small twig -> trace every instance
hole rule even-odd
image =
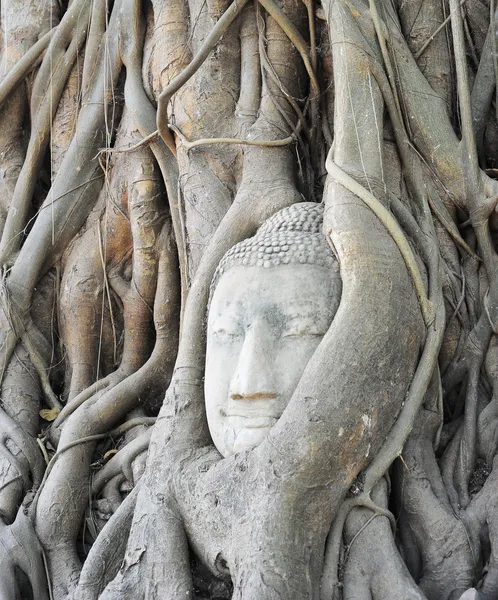
[[[259,2],[278,24],[298,51],[302,59],[308,73],[313,91],[316,99],[320,96],[320,87],[311,61],[306,42],[299,31],[292,22],[273,0],[258,0]]]
[[[343,186],[361,199],[374,213],[379,219],[392,237],[402,256],[413,281],[424,320],[428,327],[434,319],[435,308],[429,300],[426,294],[425,287],[416,259],[403,231],[392,215],[383,205],[379,200],[358,182],[350,176],[334,162],[330,151],[326,163],[326,168],[330,176]]]
[[[488,303],[489,291],[489,287],[486,291],[483,301],[483,303],[486,315],[488,319],[489,324],[493,332],[498,335],[498,330],[495,324],[494,324],[489,311]]]
[[[441,206],[437,206],[437,201],[434,200],[430,194],[428,194],[428,201],[431,209],[434,213],[438,220],[457,245],[464,249],[473,259],[479,262],[482,260],[470,247],[462,238],[455,224],[449,215],[446,209],[446,215],[444,211],[446,207],[441,202]]]
[[[48,562],[47,560],[45,551],[43,547],[41,547],[41,552],[43,564],[45,572],[48,590],[50,600],[54,600],[52,585],[49,568],[48,567]]]
[[[273,147],[286,146],[297,141],[297,134],[300,127],[300,121],[299,121],[295,131],[289,136],[280,140],[265,140],[261,141],[253,140],[246,140],[235,138],[206,138],[193,141],[189,141],[177,127],[171,124],[168,127],[178,135],[187,151],[200,146],[204,146],[216,144],[230,144],[254,146],[265,147]]]
[[[353,545],[356,540],[360,535],[370,524],[374,519],[380,516],[382,516],[377,513],[374,513],[367,522],[363,524],[356,534],[354,536],[351,541],[348,545],[345,557],[344,558],[344,564],[346,563],[349,557],[350,552]]]
[[[102,154],[109,153],[113,154],[116,153],[126,153],[135,151],[139,149],[144,146],[146,146],[160,137],[159,131],[156,130],[138,142],[131,146],[124,148],[102,148],[94,158],[99,158]]]
[[[37,442],[40,448],[44,458],[47,466],[49,465],[50,459],[48,455],[47,451],[43,442],[41,438],[37,438]]]
[[[398,458],[399,458],[405,468],[407,472],[409,472],[409,468],[407,464],[402,455],[401,453]]]
[[[20,59],[7,74],[3,79],[0,85],[0,107],[9,95],[36,64],[40,57],[47,47],[51,40],[57,28],[58,27],[54,27],[35,43]]]
[[[463,149],[463,157],[468,166],[467,175],[470,179],[469,184],[469,189],[472,195],[476,194],[479,178],[479,168],[473,123],[470,96],[470,91],[468,79],[468,68],[465,51],[465,46],[462,13],[458,0],[450,0],[450,16],[451,20],[457,79],[457,90],[460,109],[461,126]]]
[[[138,417],[125,422],[118,427],[110,431],[104,433],[91,435],[76,439],[56,451],[46,468],[42,480],[30,507],[31,514],[35,513],[38,500],[41,492],[52,470],[55,463],[62,454],[71,449],[79,445],[99,441],[109,437],[112,438],[118,437],[133,428],[139,425],[152,425],[156,422],[156,417]]]
[[[159,132],[161,136],[173,155],[176,155],[176,148],[173,137],[168,126],[168,108],[169,102],[172,97],[197,71],[205,61],[212,50],[248,2],[248,0],[234,0],[228,8],[213,27],[199,50],[187,67],[169,83],[159,96],[157,116],[157,123]]]
[[[414,56],[415,60],[418,60],[423,53],[427,48],[439,32],[448,24],[451,19],[451,16],[448,16],[434,32],[426,41]],[[463,6],[465,4],[466,0],[461,0],[460,6]]]
[[[494,0],[490,0],[490,23],[492,46],[493,64],[495,79],[495,103],[496,117],[498,120],[498,58],[497,54],[496,31],[496,25],[495,4]]]
[[[450,323],[456,315],[457,316],[465,298],[466,292],[466,280],[463,268],[461,268],[462,276],[462,285],[460,297],[449,320],[448,319],[448,323],[447,328],[449,324]]]

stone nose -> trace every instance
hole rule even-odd
[[[247,332],[240,353],[236,370],[232,378],[230,386],[230,397],[235,400],[251,400],[277,398],[277,392],[273,375],[273,342],[270,333],[263,323],[253,325]]]

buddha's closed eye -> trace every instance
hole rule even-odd
[[[296,320],[292,323],[287,325],[282,333],[281,337],[284,338],[309,337],[322,337],[325,333],[322,326],[320,326],[315,320],[309,319],[301,321]]]
[[[317,332],[305,330],[289,333],[284,333],[281,337],[287,339],[306,337],[323,337],[325,333],[321,332]]]
[[[243,337],[244,333],[241,328],[234,328],[230,327],[230,328],[219,327],[211,331],[211,335],[220,340],[232,341]]]

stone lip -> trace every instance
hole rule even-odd
[[[234,419],[239,427],[248,429],[271,428],[277,422],[279,417],[244,415],[237,414],[239,415],[226,415],[230,425]]]

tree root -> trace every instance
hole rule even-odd
[[[354,508],[347,518],[344,535],[346,545],[342,599],[348,600],[427,600],[425,596],[414,582],[396,547],[391,525],[388,520],[376,513],[364,508]],[[388,487],[382,479],[372,492],[373,500],[377,505],[387,509],[387,495]]]
[[[472,499],[466,511],[462,513],[462,519],[468,530],[474,547],[474,551],[479,560],[478,566],[485,567],[479,591],[484,599],[496,597],[498,593],[498,503],[496,497],[496,486],[498,482],[498,458],[495,457],[492,471],[481,490]],[[477,574],[476,581],[480,578]]]
[[[52,390],[48,377],[48,368],[51,352],[49,345],[42,334],[38,331],[29,315],[21,316],[14,303],[4,281],[0,281],[0,301],[1,311],[8,326],[4,341],[5,365],[9,363],[18,340],[22,342],[37,373],[47,405],[52,408],[58,408],[62,406]],[[5,374],[5,368],[0,368],[0,382]]]
[[[209,138],[190,141],[186,138],[178,128],[170,124],[169,127],[180,139],[184,147],[188,151],[197,147],[219,144],[228,144],[243,145],[261,147],[277,147],[286,146],[296,142],[300,127],[301,120],[295,130],[291,135],[279,140],[264,140],[260,141],[256,140],[231,138]]]
[[[18,251],[22,242],[22,233],[26,225],[37,176],[49,141],[51,124],[68,78],[76,58],[84,43],[86,36],[86,29],[78,26],[78,19],[74,19],[74,11],[78,9],[78,18],[84,19],[88,7],[80,9],[76,1],[71,10],[66,13],[61,24],[57,27],[49,48],[49,55],[42,66],[34,87],[34,97],[37,101],[31,105],[32,112],[33,128],[24,163],[17,182],[0,242],[0,264],[8,263]],[[46,72],[49,61],[54,61],[55,68],[51,69],[50,77]],[[39,85],[44,73],[50,80],[50,87],[45,80]],[[66,50],[67,39],[73,33],[72,38]],[[42,84],[45,88],[44,94],[40,88]]]
[[[273,0],[257,0],[280,26],[300,54],[307,71],[313,93],[316,100],[320,95],[320,87],[310,59],[309,50],[305,41],[300,32],[289,18],[278,6]]]
[[[126,378],[130,374],[120,373],[116,371],[99,380],[88,387],[73,398],[71,402],[65,405],[52,424],[48,435],[54,443],[58,443],[63,424],[77,409],[87,401],[103,394],[107,391],[115,386]]]
[[[456,599],[457,594],[498,595],[496,473],[474,498],[467,483],[478,454],[491,462],[498,445],[495,398],[482,410],[496,379],[488,374],[484,386],[481,366],[496,328],[498,305],[495,233],[488,228],[493,185],[478,171],[470,128],[468,87],[462,79],[464,31],[452,0],[464,140],[460,147],[438,93],[433,94],[397,37],[396,9],[389,0],[328,2],[336,89],[335,147],[329,158],[329,187],[325,196],[327,225],[345,282],[342,308],[291,401],[290,407],[260,449],[222,462],[210,444],[202,395],[205,352],[205,313],[212,275],[223,253],[280,208],[301,200],[303,189],[312,197],[318,151],[317,52],[313,1],[297,2],[262,0],[255,6],[219,0],[197,3],[115,0],[111,8],[103,1],[72,0],[62,22],[37,43],[0,84],[0,104],[39,59],[48,40],[64,76],[88,29],[82,79],[83,99],[73,103],[80,115],[73,140],[60,164],[50,192],[31,227],[26,211],[47,192],[32,191],[45,151],[30,146],[4,235],[5,282],[0,316],[5,366],[21,339],[39,377],[47,405],[58,408],[59,380],[46,372],[59,358],[55,324],[43,330],[29,310],[34,288],[43,273],[60,258],[87,217],[104,179],[103,201],[112,203],[116,185],[109,174],[118,164],[105,156],[103,177],[95,176],[95,149],[112,145],[120,109],[106,107],[122,102],[118,78],[122,65],[126,111],[141,136],[148,140],[166,186],[180,262],[183,332],[176,368],[151,444],[150,456],[123,569],[104,594],[105,598],[193,596],[188,546],[218,574],[234,577],[234,598],[302,598],[307,593],[317,594],[325,537],[336,514],[326,559],[332,577],[324,596],[337,593],[337,560],[343,533],[348,544],[343,600]],[[163,189],[148,148],[126,163],[137,169],[125,180],[133,232],[133,276],[111,275],[109,235],[98,226],[98,244],[91,251],[103,270],[98,296],[125,308],[124,349],[121,367],[94,384],[111,362],[99,370],[96,350],[86,346],[88,328],[77,329],[69,366],[92,365],[73,378],[69,402],[52,425],[52,439],[60,442],[31,510],[45,548],[57,598],[96,599],[120,568],[138,488],[122,503],[123,491],[135,479],[151,434],[150,430],[120,449],[94,478],[92,491],[116,511],[100,534],[88,504],[91,469],[103,461],[93,454],[98,442],[137,423],[118,424],[138,403],[159,402],[170,377],[177,348],[178,279],[175,244],[164,221]],[[453,313],[449,357],[446,421],[465,412],[464,424],[446,423],[451,440],[438,467],[431,448],[439,442],[442,389],[436,406],[419,409],[432,374],[438,380],[436,361],[445,323],[438,256],[427,199],[449,238],[469,254],[460,274],[458,249],[444,255],[445,300]],[[40,483],[44,465],[38,447],[19,432],[3,435],[12,424],[0,414],[0,451],[14,476],[0,488],[10,498]],[[400,523],[403,551],[411,576],[398,556],[390,526],[394,520],[377,482],[401,452]],[[53,121],[49,82],[64,88],[45,55],[31,97],[33,136]],[[225,93],[231,110],[219,138],[209,136],[217,123],[199,101],[204,77]],[[0,595],[18,594],[15,572],[22,561],[12,552],[0,560]],[[143,41],[153,45],[157,29],[172,49],[165,64],[144,65]],[[471,216],[464,231],[436,196],[446,193]],[[82,545],[96,538],[83,570],[75,547],[87,509]],[[344,494],[359,470],[364,469],[363,491],[340,507]],[[33,594],[51,587],[35,564]],[[67,15],[90,15],[88,26],[76,32]],[[0,543],[15,545],[16,530],[0,526]],[[419,436],[422,411],[432,414],[429,437]],[[207,173],[213,176],[196,206],[195,190]],[[65,312],[70,325],[72,309],[85,321],[79,297]],[[142,143],[108,149],[108,153],[136,152]],[[199,49],[187,68],[174,77],[192,48]],[[168,123],[173,93],[179,128]],[[229,45],[232,59],[228,72],[219,56]],[[151,355],[148,334],[154,317],[156,344]],[[151,102],[165,80],[157,116]],[[427,172],[413,152],[415,144],[423,152]],[[400,63],[387,53],[401,47]],[[357,314],[369,316],[359,332]],[[187,129],[199,104],[198,123]],[[197,71],[196,82],[177,93]],[[311,52],[303,38],[309,25]],[[196,226],[206,221],[206,228],[197,238]],[[228,144],[229,148],[204,149],[211,144]],[[111,337],[107,319],[103,345]],[[489,282],[489,298],[483,301],[483,290]],[[477,247],[487,274],[477,263]],[[152,80],[144,93],[144,74]],[[388,346],[395,337],[399,352]],[[478,581],[484,563],[487,576]]]
[[[51,41],[56,29],[56,27],[45,34],[31,47],[5,76],[0,83],[0,107],[9,96],[36,65],[37,62]]]
[[[431,423],[434,419],[428,410],[423,409],[420,414],[420,420],[417,426],[418,432],[411,436],[403,452],[404,464],[398,463],[393,475],[400,504],[399,526],[401,542],[408,568],[429,599],[454,600],[476,581],[476,550],[463,514],[453,512],[441,478],[432,447],[429,432],[434,429]]]
[[[426,326],[430,326],[433,322],[435,317],[435,306],[428,300],[424,284],[416,261],[412,250],[402,230],[389,211],[385,209],[381,202],[360,184],[346,173],[346,172],[335,164],[332,157],[332,152],[329,152],[326,164],[327,170],[330,176],[344,187],[363,200],[379,219],[389,232],[399,249],[413,280]]]
[[[22,467],[20,462],[19,464],[20,474],[23,478],[26,491],[32,487],[37,489],[42,480],[45,467],[43,457],[35,440],[27,433],[22,428],[15,420],[8,416],[6,412],[0,408],[0,429],[1,433],[0,442],[3,447],[7,440],[11,440],[23,455],[27,468]],[[29,472],[31,475],[31,481],[26,477]],[[11,459],[16,459],[13,455]]]
[[[327,544],[325,564],[326,579],[322,584],[322,600],[327,600],[332,598],[338,582],[337,577],[337,566],[339,562],[340,545],[343,527],[350,509],[355,506],[366,506],[372,508],[372,501],[370,495],[372,489],[396,458],[400,456],[404,445],[411,431],[435,367],[444,329],[444,309],[440,303],[438,307],[435,324],[429,330],[423,352],[410,386],[403,408],[385,443],[372,462],[365,471],[365,479],[362,492],[359,496],[343,503],[336,516],[333,525]]]
[[[173,155],[176,155],[176,145],[168,127],[168,105],[171,98],[196,72],[206,59],[221,37],[228,29],[232,23],[241,12],[248,0],[240,0],[231,4],[229,8],[225,11],[204,41],[203,45],[187,67],[180,74],[176,76],[162,92],[158,100],[157,123],[157,128],[161,136]]]
[[[20,569],[28,579],[32,590],[22,590],[26,596],[34,595],[41,600],[49,600],[48,589],[42,554],[43,552],[32,524],[21,509],[18,514],[13,524],[9,526],[4,525],[0,518],[0,545],[3,549],[0,553],[0,596],[6,600],[21,597],[16,569]]]
[[[97,473],[92,482],[92,495],[97,496],[106,483],[121,472],[129,482],[134,485],[134,478],[131,466],[134,460],[142,453],[146,451],[149,445],[152,429],[149,429],[127,444],[107,462],[105,466]]]
[[[175,355],[178,331],[176,298],[178,291],[178,279],[176,257],[170,243],[170,228],[166,223],[157,241],[157,250],[159,255],[157,287],[154,305],[154,321],[156,332],[156,344],[148,361],[137,371],[117,385],[80,406],[64,423],[57,458],[52,460],[45,474],[45,483],[32,510],[36,510],[37,530],[47,552],[50,572],[64,570],[71,579],[71,573],[79,574],[80,566],[75,547],[80,521],[87,503],[89,490],[87,483],[95,441],[108,436],[108,431],[131,411],[146,394],[152,392],[160,394],[165,388],[170,376]],[[58,490],[58,502],[64,502],[64,512],[59,517],[55,517],[60,505],[53,502],[54,490]],[[119,435],[128,428],[134,425],[133,421],[128,421],[113,433]],[[59,589],[57,595],[65,594]],[[145,423],[142,417],[139,423]]]
[[[109,520],[99,535],[84,563],[78,584],[70,600],[97,600],[106,586],[116,575],[123,558],[138,494],[139,486],[136,486]]]

